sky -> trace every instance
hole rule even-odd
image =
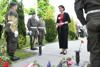
[[[49,0],[49,3],[54,6],[56,11],[55,12],[55,19],[59,13],[60,13],[58,7],[60,5],[64,5],[65,7],[65,12],[68,12],[70,16],[71,15],[73,17],[74,21],[75,21],[79,22],[75,13],[74,8],[74,4],[75,0]],[[33,4],[36,3],[36,0],[23,0],[24,8],[28,9],[36,6]],[[21,0],[19,0],[19,1],[20,1]]]

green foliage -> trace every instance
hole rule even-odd
[[[33,12],[35,12],[35,8],[32,8],[28,9],[24,8],[25,13],[31,15],[32,15]]]
[[[51,9],[53,8],[49,8],[46,14],[45,19],[46,24],[46,28],[47,34],[46,32],[45,39],[49,42],[51,42],[55,40],[57,35],[56,24],[53,10]]]
[[[38,14],[39,17],[40,15],[43,16],[43,19],[46,15],[46,13],[50,5],[49,2],[49,0],[37,0],[38,4],[37,2]]]
[[[23,5],[22,1],[18,3],[18,11],[17,9],[18,15],[18,30],[19,34],[18,39],[18,48],[21,48],[23,44],[24,46],[26,42],[26,30],[24,22],[24,12]]]
[[[21,49],[25,43],[26,41],[25,37],[22,36],[24,35],[19,35],[18,38],[18,48]]]
[[[69,40],[75,40],[76,38],[76,29],[74,21],[72,17],[71,18],[71,23],[69,23],[69,31],[68,36]]]
[[[7,5],[9,4],[7,4],[9,0],[5,0],[4,2],[4,0],[0,0],[0,22],[4,23],[5,21],[5,17],[7,10]]]

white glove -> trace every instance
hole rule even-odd
[[[45,35],[46,33],[46,28],[45,30]]]
[[[11,24],[12,22],[11,21],[7,22]]]
[[[17,37],[18,37],[18,31],[15,31],[15,32],[14,36]]]
[[[37,34],[39,34],[39,31],[37,29]]]
[[[30,35],[32,35],[32,31],[28,31],[30,32]]]

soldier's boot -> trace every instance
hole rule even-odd
[[[13,61],[15,61],[21,59],[19,57],[15,57],[13,54],[11,57],[12,62]]]
[[[34,43],[34,37],[32,37],[31,48],[31,50],[37,50],[37,48],[35,48]]]
[[[41,42],[38,44],[44,46],[42,42]]]
[[[39,54],[41,57],[42,53],[42,46],[40,42],[39,44]]]
[[[33,46],[35,45],[31,45],[31,50],[36,50],[38,49]]]

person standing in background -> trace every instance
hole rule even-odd
[[[38,26],[38,22],[35,17],[36,17],[36,13],[34,12],[33,11],[32,15],[31,19],[30,17],[27,24],[28,29],[30,32],[30,40],[31,50],[37,50],[37,48],[35,48],[35,45],[37,40],[38,34],[38,28],[37,28]]]
[[[64,12],[65,11],[65,7],[62,5],[60,5],[59,7],[59,11],[62,12],[58,15],[56,25],[57,23],[58,28],[57,26],[58,33],[59,45],[59,47],[63,50],[59,53],[65,55],[67,54],[68,44],[68,32],[69,28],[68,25],[71,21],[68,13]]]
[[[38,37],[39,45],[42,45],[43,47],[43,41],[46,29],[45,28],[45,23],[42,18],[42,16],[39,16],[39,20],[38,27],[39,34]]]
[[[0,39],[1,39],[3,28],[2,24],[1,26],[1,21],[0,24]]]

